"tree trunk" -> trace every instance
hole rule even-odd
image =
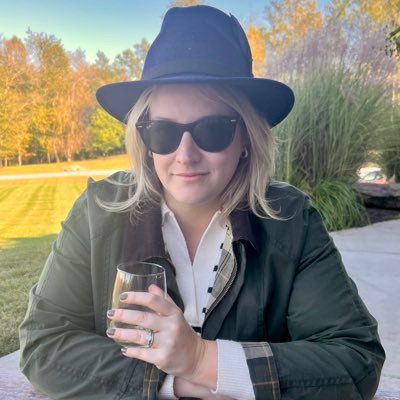
[[[47,148],[47,161],[50,165],[51,161],[51,159],[50,152]]]
[[[67,127],[66,138],[65,136],[66,142],[66,151],[67,161],[70,162],[72,161],[72,148],[71,150],[72,144],[73,132],[74,128],[73,127],[74,123],[75,122],[71,121],[69,129]]]
[[[22,166],[22,154],[20,149],[19,148],[18,155],[18,165],[21,166]]]
[[[53,141],[53,150],[56,162],[56,163],[60,163],[59,155],[58,154],[55,141]]]
[[[70,162],[72,161],[72,158],[71,151],[69,143],[67,143],[67,151],[66,155],[67,157],[67,161]]]

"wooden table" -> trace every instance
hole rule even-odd
[[[0,359],[0,400],[50,400],[48,397],[35,390],[30,383],[20,371],[18,366],[19,352],[17,351],[1,358]],[[397,391],[392,391],[381,389],[379,389],[373,400],[400,400],[400,389]]]

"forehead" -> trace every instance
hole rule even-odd
[[[149,109],[151,118],[169,119],[182,123],[189,122],[208,115],[232,115],[233,109],[219,98],[217,89],[212,89],[204,85],[190,84],[173,84],[169,85],[165,85],[155,88],[150,98],[150,105]]]

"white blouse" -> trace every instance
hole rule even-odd
[[[220,211],[215,214],[201,239],[192,263],[190,259],[184,236],[172,211],[163,202],[162,209],[162,232],[166,250],[169,254],[172,262],[176,269],[176,278],[180,293],[185,306],[184,317],[192,327],[201,327],[204,321],[204,315],[203,308],[207,305],[209,290],[213,285],[216,271],[214,267],[218,265],[221,253],[221,245],[224,241],[226,233],[226,226],[221,222]],[[214,394],[223,395],[236,399],[247,400],[253,400],[255,397],[245,356],[244,351],[239,343],[233,341],[217,339],[218,355],[218,370],[217,389],[210,392]],[[159,392],[160,399],[176,399],[173,389],[174,376],[168,374]]]

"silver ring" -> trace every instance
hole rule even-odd
[[[154,342],[154,331],[150,330],[147,333],[147,334],[146,338],[148,342],[146,347],[149,348],[151,348]]]

